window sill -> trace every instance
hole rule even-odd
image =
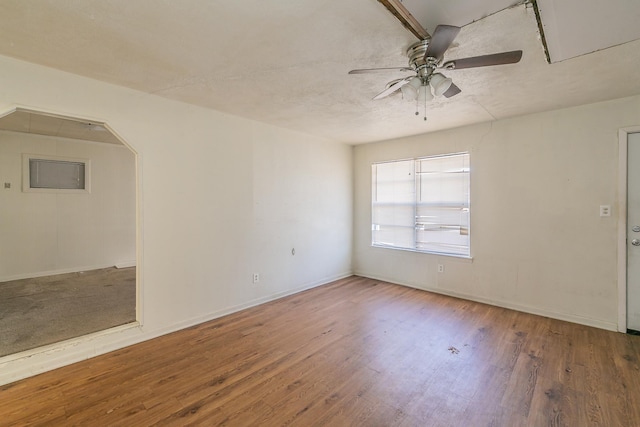
[[[406,248],[395,247],[393,246],[378,245],[372,244],[371,247],[375,248],[396,250],[401,251],[410,252],[429,255],[444,256],[463,260],[467,260],[472,263],[473,257],[469,255],[456,254],[443,252],[431,251],[425,251]]]

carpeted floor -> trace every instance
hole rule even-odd
[[[136,293],[135,267],[118,269],[114,267],[97,270],[20,280],[0,283],[0,357],[33,348],[121,325],[135,321]]]

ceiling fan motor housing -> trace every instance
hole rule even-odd
[[[437,67],[438,63],[437,59],[432,57],[425,57],[425,54],[429,45],[430,39],[424,39],[413,44],[408,48],[406,53],[409,60],[409,64],[416,72],[421,79],[427,79],[434,71]]]

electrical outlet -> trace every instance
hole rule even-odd
[[[444,273],[444,265],[442,264],[438,264],[438,273]]]
[[[260,277],[259,273],[254,273],[253,276],[253,283],[258,283],[260,279]]]
[[[6,189],[10,189],[11,187],[11,183],[9,182],[5,182],[4,184],[4,188]]]
[[[607,217],[611,215],[611,209],[610,205],[601,205],[600,208],[600,216],[603,217]]]

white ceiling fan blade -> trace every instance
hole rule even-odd
[[[407,67],[391,67],[387,68],[381,68],[359,69],[355,69],[348,72],[348,74],[360,74],[376,72],[397,71],[404,71],[413,72],[415,71],[411,68]]]
[[[392,84],[387,88],[383,91],[374,97],[373,100],[376,100],[381,99],[389,95],[398,90],[403,86],[409,82],[410,78],[406,78],[398,81]]]

